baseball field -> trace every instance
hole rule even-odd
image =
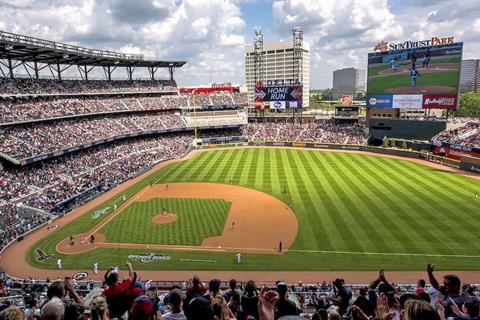
[[[419,93],[423,94],[440,93],[458,93],[458,88],[461,57],[453,56],[446,56],[442,57],[436,57],[431,60],[428,67],[422,67],[423,58],[417,59],[417,69],[420,74],[415,87],[411,87],[411,79],[410,75],[411,61],[409,60],[399,61],[395,72],[392,69],[390,63],[385,63],[369,64],[368,71],[368,82],[367,95],[400,94],[414,94]]]
[[[358,271],[385,268],[389,270],[423,270],[426,262],[434,263],[445,270],[480,270],[480,244],[477,240],[480,227],[480,199],[475,199],[475,192],[480,191],[480,181],[444,170],[405,160],[364,154],[276,148],[241,148],[198,152],[189,159],[173,162],[145,176],[100,204],[57,228],[51,226],[26,252],[26,259],[32,267],[55,270],[57,259],[61,259],[64,269],[91,270],[93,263],[98,262],[101,269],[123,264],[129,258],[136,269],[147,270],[349,270]],[[241,263],[237,263],[235,255],[242,252]],[[96,237],[93,245],[88,240],[92,233]],[[74,244],[69,243],[69,236],[74,236]]]

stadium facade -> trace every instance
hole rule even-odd
[[[288,85],[295,77],[294,74],[296,60],[294,60],[294,46],[292,42],[279,40],[266,43],[263,46],[262,58],[263,60],[262,65],[264,70],[261,72],[265,78],[263,81],[270,80],[278,80]],[[245,46],[245,76],[247,88],[249,106],[253,106],[254,102],[255,71],[254,60],[254,45],[250,44]],[[308,43],[303,42],[302,59],[302,65],[300,77],[300,82],[303,86],[303,97],[306,97],[303,102],[303,107],[309,107],[309,100],[308,102],[310,83],[310,72],[309,47]]]

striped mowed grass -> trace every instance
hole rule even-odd
[[[474,270],[480,267],[480,246],[477,235],[480,225],[480,199],[475,199],[474,193],[480,190],[480,181],[403,160],[378,157],[356,153],[338,153],[291,149],[267,148],[243,148],[203,152],[189,160],[167,166],[156,172],[137,185],[125,190],[126,195],[130,196],[152,181],[156,183],[199,182],[230,183],[255,189],[274,195],[286,203],[291,202],[299,223],[299,230],[295,242],[290,251],[280,256],[269,256],[258,254],[246,254],[240,266],[236,264],[229,253],[211,253],[162,251],[176,258],[161,264],[161,269],[191,270],[375,270],[380,267],[392,270],[423,270],[426,262],[431,262],[440,267],[459,270]],[[107,263],[112,259],[103,249],[84,254],[88,260],[102,259]],[[179,259],[214,259],[218,264],[182,264]],[[146,233],[141,233],[135,241],[142,242],[149,239]],[[156,269],[159,265],[142,265],[142,269]],[[110,239],[111,227],[107,225],[104,232]],[[127,255],[127,250],[118,249],[116,255]],[[172,236],[164,241],[181,241]],[[179,229],[175,233],[188,232],[188,229]],[[65,257],[67,266],[72,257]],[[138,223],[140,230],[145,227]]]

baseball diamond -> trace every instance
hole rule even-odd
[[[113,190],[108,199],[102,197],[73,212],[69,223],[57,222],[61,227],[52,231],[42,228],[26,254],[26,260],[33,268],[48,269],[56,268],[52,262],[61,257],[65,269],[87,269],[96,261],[103,267],[118,264],[131,255],[153,253],[169,256],[169,260],[161,259],[145,264],[134,262],[135,268],[142,270],[298,270],[372,270],[380,263],[388,269],[403,271],[420,269],[427,259],[440,267],[461,270],[477,270],[479,259],[477,244],[470,240],[480,226],[473,214],[478,208],[472,193],[480,187],[480,181],[421,163],[369,154],[275,148],[239,148],[233,149],[194,152],[189,159],[158,166],[138,178],[134,182]],[[277,209],[269,210],[269,215],[258,217],[247,209],[238,211],[234,230],[230,230],[233,217],[226,215],[236,196],[241,198],[242,189],[269,196],[283,204]],[[258,242],[257,251],[253,243],[245,248],[229,238],[240,237],[265,219],[270,219],[269,225],[281,219],[279,210],[292,211],[293,220],[277,230],[266,230],[258,236],[269,245],[270,252],[262,252],[262,243]],[[153,216],[162,214],[163,207],[178,217],[172,224],[158,225],[151,222]],[[82,251],[81,237],[87,238],[91,231],[102,236],[92,247]],[[112,213],[92,219],[93,212],[118,204],[116,215],[110,220]],[[204,243],[208,237],[221,235],[222,229],[224,238],[221,242]],[[53,258],[45,260],[38,260],[36,251],[41,250]],[[278,241],[284,241],[284,251],[272,255]],[[242,264],[235,263],[233,252],[243,251]],[[71,246],[64,241],[70,235],[75,235],[79,243]],[[185,182],[188,186],[186,192],[175,194]],[[293,228],[292,244],[288,243],[289,228]],[[223,185],[222,192],[214,191],[217,185]],[[235,192],[221,196],[230,188]],[[444,232],[448,222],[450,232]],[[247,196],[240,203],[249,201]],[[222,245],[231,242],[238,245]],[[298,231],[294,228],[298,220]],[[251,218],[240,219],[242,215]],[[204,260],[219,262],[213,264]]]

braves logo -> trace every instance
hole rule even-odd
[[[382,41],[378,43],[377,43],[374,49],[374,51],[387,52],[388,50],[388,42],[386,41]]]

